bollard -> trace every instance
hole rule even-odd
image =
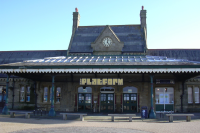
[[[34,117],[35,115],[35,109],[34,111]]]
[[[42,109],[41,111],[41,117],[42,115]]]

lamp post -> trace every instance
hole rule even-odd
[[[49,112],[49,116],[55,116],[56,114],[54,108],[54,83],[55,75],[52,75],[52,84],[51,93],[52,91],[51,96],[51,108]]]
[[[154,119],[156,118],[155,111],[154,113],[153,100],[153,79],[154,75],[150,75],[151,83],[151,108],[150,109],[149,118]]]
[[[9,80],[9,76],[11,76],[7,74],[7,78],[6,87],[6,96],[4,108],[3,107],[2,114],[3,114],[7,115],[9,110],[7,106],[9,105],[7,105],[8,103],[8,92]]]

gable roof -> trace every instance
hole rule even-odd
[[[124,46],[122,52],[142,52],[144,51],[145,41],[144,37],[144,32],[140,25],[111,25],[109,26],[122,43],[123,42],[124,42]],[[107,26],[80,26],[76,29],[73,39],[72,37],[71,48],[69,49],[69,53],[92,53],[93,51],[92,46],[91,48],[91,43],[94,42],[106,27]]]
[[[110,31],[114,36],[117,40],[119,43],[120,41],[120,40],[117,36],[113,31],[110,26],[107,25],[97,38],[96,38],[94,42],[91,43],[96,43],[96,42],[104,32],[107,28],[110,30]]]

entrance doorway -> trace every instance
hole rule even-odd
[[[126,87],[124,88],[123,89],[123,112],[126,113],[137,112],[137,88],[135,87]]]
[[[100,105],[101,103],[100,107],[101,105],[100,110],[102,112],[108,112],[106,113],[114,112],[114,88],[110,87],[103,87],[101,88],[100,101]]]
[[[5,103],[5,102],[6,98],[5,100],[6,96],[6,90],[4,86],[0,86],[0,108],[3,108]]]
[[[155,91],[156,111],[158,112],[163,111],[161,112],[170,111],[174,111],[174,89],[171,87],[157,87],[156,89],[155,87]]]
[[[78,111],[81,112],[87,112],[92,111],[92,88],[90,87],[86,87],[82,88],[84,87],[79,87],[78,90]]]

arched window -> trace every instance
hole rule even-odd
[[[137,88],[132,86],[128,86],[128,87],[123,88],[123,93],[137,93]]]

